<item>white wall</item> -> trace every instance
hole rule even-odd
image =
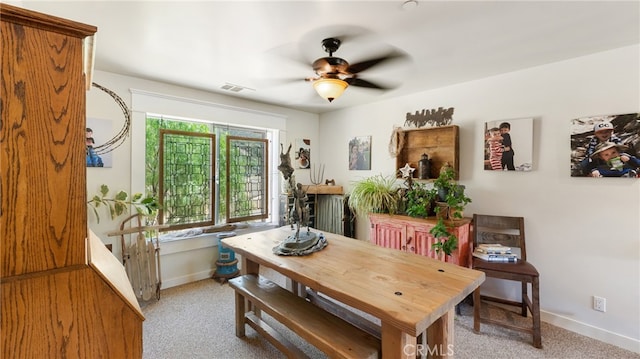
[[[279,114],[287,119],[286,144],[298,138],[311,138],[315,163],[325,163],[325,176],[348,188],[351,182],[373,174],[394,172],[395,160],[388,153],[389,136],[394,125],[402,126],[407,112],[436,107],[455,107],[454,124],[460,126],[461,180],[473,200],[465,213],[487,213],[525,216],[529,259],[541,272],[541,304],[545,321],[640,353],[640,180],[571,178],[569,171],[569,124],[571,119],[586,116],[640,112],[640,50],[637,45],[584,57],[335,112],[316,115],[109,73],[96,71],[94,80],[118,93],[130,105],[130,88]],[[482,129],[485,121],[534,117],[534,171],[527,173],[508,173],[484,171],[482,165]],[[163,259],[163,281],[170,286],[210,276],[217,253],[210,238],[195,253],[185,254],[182,248],[166,248],[167,256]],[[88,191],[91,196],[101,183],[107,183],[114,189],[131,191],[132,169],[143,165],[131,162],[132,143],[131,138],[114,152],[114,167],[110,169],[87,169]],[[372,135],[372,171],[348,171],[347,145],[350,137]],[[88,93],[87,112],[88,117],[121,119],[120,108],[105,94],[94,88]],[[107,220],[103,214],[100,225],[89,212],[90,227],[108,244],[116,240],[104,234],[116,228],[118,222]],[[591,310],[591,295],[607,297],[607,313],[602,313]],[[488,289],[513,297],[517,294],[513,288],[493,285]],[[368,240],[366,220],[358,221],[358,239]],[[295,170],[299,181],[307,182],[309,170]],[[200,258],[197,263],[180,264],[186,258]],[[144,139],[133,138],[134,144]],[[120,244],[115,243],[117,256]]]
[[[210,115],[217,116],[223,111],[225,121],[231,124],[246,124],[252,116],[259,118],[273,118],[273,123],[259,123],[266,128],[283,128],[282,123],[284,118],[284,128],[280,139],[285,146],[299,138],[311,139],[312,149],[318,148],[318,115],[270,105],[261,104],[227,96],[214,94],[107,72],[96,71],[92,80],[116,93],[132,108],[132,90],[158,94],[156,107],[153,102],[153,95],[147,96],[145,104],[135,104],[139,108],[134,108],[131,136],[113,152],[113,168],[87,168],[87,180],[88,198],[97,193],[101,184],[107,184],[113,193],[118,190],[125,190],[130,194],[137,192],[144,192],[144,114],[140,109],[150,110],[157,107],[155,113],[187,116],[186,112],[192,110],[192,115],[202,119],[220,121],[220,118],[203,118]],[[163,288],[174,286],[209,277],[214,273],[217,256],[216,240],[214,235],[207,235],[194,240],[161,243],[161,263]],[[114,121],[114,136],[124,124],[123,111],[108,94],[96,88],[92,88],[87,94],[87,117]],[[103,207],[99,212],[100,222],[98,223],[93,211],[88,209],[89,227],[107,244],[113,244],[114,255],[121,260],[121,247],[119,237],[108,237],[106,233],[118,229],[120,222],[125,216],[111,220]],[[309,170],[296,169],[295,173],[299,181],[308,183]],[[234,113],[233,108],[242,109]]]
[[[638,45],[466,83],[321,115],[320,124],[320,162],[326,163],[326,175],[349,187],[351,182],[370,175],[394,173],[395,161],[388,153],[388,144],[393,126],[402,126],[407,112],[440,107],[455,107],[453,123],[460,126],[460,176],[473,202],[467,207],[466,215],[477,213],[525,216],[528,258],[540,270],[542,320],[636,351],[640,353],[640,180],[575,178],[570,177],[570,151],[569,134],[570,120],[586,116],[640,112],[640,50]],[[534,117],[533,172],[507,172],[485,171],[482,167],[484,122]],[[347,142],[351,137],[372,135],[372,171],[348,171]],[[593,294],[607,298],[607,313],[591,310]],[[517,297],[517,288],[489,285],[482,287],[512,297]],[[367,219],[359,218],[357,233],[358,239],[368,240]],[[345,96],[357,89],[347,89]]]

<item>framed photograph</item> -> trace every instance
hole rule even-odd
[[[371,136],[361,136],[359,137],[353,137],[349,142],[348,150],[349,166],[349,170],[371,170]]]
[[[296,144],[295,157],[296,168],[303,169],[307,169],[311,167],[310,152],[311,148],[310,143],[310,139],[295,139]]]
[[[640,178],[640,114],[636,113],[627,114],[600,116],[584,117],[571,120],[571,177],[590,177],[594,178],[603,177],[634,178]]]
[[[533,164],[533,118],[524,118],[520,119],[505,120],[486,122],[484,125],[484,155],[483,162],[485,170],[498,171],[531,171]]]
[[[102,153],[101,146],[105,144],[105,142],[109,140],[113,131],[113,122],[109,120],[91,118],[87,118],[86,123],[86,167],[104,167],[108,168],[112,167],[112,152]]]

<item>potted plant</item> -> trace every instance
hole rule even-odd
[[[394,214],[398,212],[400,198],[395,176],[384,176],[380,174],[366,178],[360,181],[355,182],[348,199],[348,207],[357,214],[376,213],[385,213]]]
[[[405,205],[405,209],[404,211],[408,216],[422,218],[428,217],[433,211],[438,194],[436,189],[434,188],[429,189],[425,184],[419,183],[412,183],[411,187],[404,193]]]
[[[464,192],[465,188],[463,185],[459,185],[454,179],[456,175],[452,167],[446,167],[440,174],[438,178],[434,182],[434,187],[437,191],[439,200],[439,205],[436,209],[436,211],[440,217],[451,219],[453,220],[462,218],[463,211],[467,204],[471,202],[471,200]],[[445,214],[441,212],[446,211]]]
[[[441,171],[439,176],[434,182],[434,187],[436,190],[440,201],[435,209],[438,219],[438,223],[429,231],[437,241],[431,247],[440,255],[450,255],[457,247],[458,238],[450,232],[445,223],[445,219],[455,220],[463,218],[463,211],[467,204],[472,200],[464,193],[465,187],[458,184],[455,180],[455,173],[452,167],[447,167]]]
[[[447,194],[445,198],[448,208],[448,218],[453,220],[462,219],[463,217],[463,211],[467,204],[471,202],[471,200],[464,192],[465,186],[457,185],[450,190]]]
[[[447,194],[450,189],[455,185],[455,173],[452,167],[447,164],[446,163],[442,168],[439,175],[433,183],[433,187],[437,190],[439,201],[444,202]]]

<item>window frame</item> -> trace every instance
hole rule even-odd
[[[160,166],[160,130],[170,130],[176,132],[196,133],[200,136],[216,136],[212,163],[216,166],[210,170],[214,173],[210,178],[214,189],[213,208],[214,217],[210,223],[195,223],[172,225],[160,231],[167,232],[191,228],[195,229],[235,223],[245,220],[249,226],[278,225],[280,221],[280,191],[278,177],[278,173],[271,173],[277,166],[277,158],[273,157],[275,144],[279,144],[280,129],[208,121],[201,119],[170,115],[163,115],[156,112],[145,112],[142,120],[147,124],[143,127],[150,131],[154,126],[158,134],[150,137],[157,141],[155,149],[147,147],[149,136],[145,131],[144,151],[145,155],[142,159],[147,167],[152,155],[156,157],[153,163],[159,163],[147,169],[143,182],[147,193],[159,197]],[[261,147],[264,152],[264,175],[260,181],[264,181],[259,191],[264,191],[260,198],[261,214],[232,218],[227,217],[227,196],[224,191],[227,186],[225,165],[226,157],[226,137],[239,137],[264,143]],[[156,121],[183,122],[189,124],[207,124],[206,132],[201,132],[197,129],[184,129],[154,125],[149,125],[148,121]],[[155,174],[147,171],[157,167]],[[166,221],[164,210],[161,217]],[[250,188],[246,193],[255,193]],[[162,165],[163,177],[166,169]],[[161,191],[165,192],[165,183]]]
[[[227,143],[226,148],[226,195],[226,223],[235,223],[245,221],[269,219],[269,201],[270,197],[269,184],[269,140],[265,138],[262,139],[227,135],[226,138]],[[263,157],[262,166],[264,170],[262,177],[264,181],[263,187],[264,196],[261,202],[263,206],[261,213],[259,214],[241,217],[231,217],[231,206],[228,204],[231,203],[231,178],[230,174],[231,156],[231,141],[238,140],[256,142],[262,143],[264,156]]]
[[[208,221],[194,222],[182,224],[169,224],[169,227],[163,229],[163,231],[172,230],[176,230],[199,227],[214,226],[216,223],[216,205],[218,201],[218,195],[215,186],[216,181],[217,145],[215,133],[210,132],[204,133],[160,128],[159,141],[159,145],[158,192],[158,199],[160,206],[158,217],[158,223],[164,225],[164,176],[165,171],[164,158],[165,153],[164,148],[165,134],[171,134],[188,136],[193,137],[208,137],[211,141],[211,166],[212,170],[209,177],[211,185],[210,190],[211,201],[209,210],[211,214],[211,220]]]

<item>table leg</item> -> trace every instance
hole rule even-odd
[[[387,323],[382,322],[381,328],[382,346],[382,358],[395,358],[406,359],[410,358],[414,359],[418,353],[419,355],[416,337],[407,334]]]
[[[426,332],[426,344],[423,340],[418,346],[417,338],[407,334],[385,322],[382,323],[382,358],[400,358],[404,359],[413,358],[421,358],[426,357],[435,359],[446,358],[450,359],[454,357],[454,349],[453,345],[454,333],[454,325],[455,309],[452,308],[429,327]]]
[[[242,269],[241,267],[242,274],[253,274],[258,275],[259,273],[259,264],[243,257],[241,261],[242,265]]]
[[[454,358],[454,325],[455,309],[453,308],[446,313],[432,324],[427,330],[427,347],[425,348],[428,358]]]
[[[248,259],[243,256],[241,262],[242,266],[241,271],[242,274],[252,274],[259,275],[259,263],[254,262]],[[252,304],[249,300],[245,299],[245,309],[244,307],[245,312],[253,311],[255,315],[259,318],[261,318],[261,313],[259,309]],[[243,316],[244,318],[244,313]]]

